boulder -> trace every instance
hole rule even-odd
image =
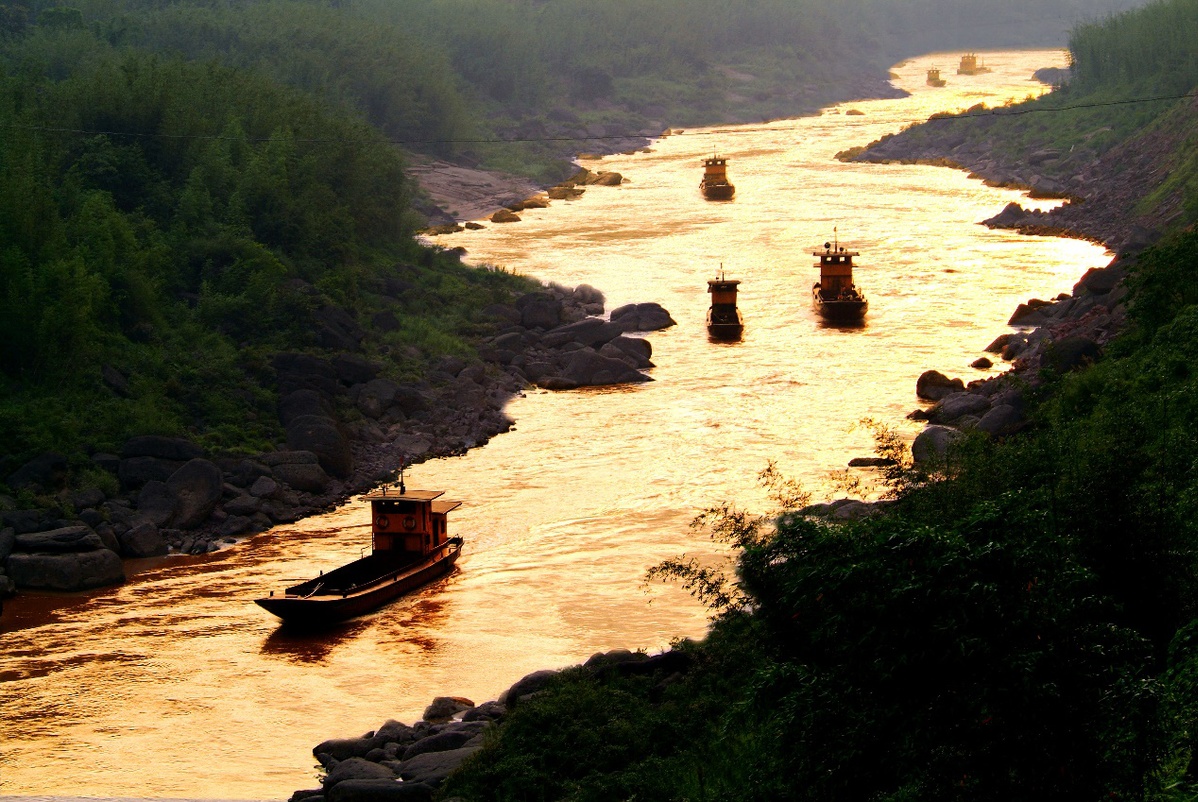
[[[99,507],[106,499],[105,493],[98,488],[86,488],[70,494],[69,500],[72,506],[76,510],[82,510]]]
[[[962,391],[966,388],[962,379],[958,378],[950,378],[935,370],[928,370],[921,374],[917,381],[916,393],[919,398],[932,401],[938,401],[952,393]]]
[[[438,785],[467,759],[482,747],[472,746],[444,751],[428,752],[418,755],[400,764],[400,777],[406,782],[423,783],[434,787]]]
[[[463,697],[453,697],[444,696],[436,697],[423,713],[423,721],[445,721],[450,719],[458,713],[471,709],[475,706],[472,701]]]
[[[61,454],[54,452],[46,452],[25,463],[8,477],[7,484],[15,490],[21,488],[28,487],[37,488],[48,491],[62,486],[66,479],[68,466],[66,458]]]
[[[14,550],[18,552],[57,554],[83,552],[104,549],[103,539],[88,526],[76,525],[45,531],[15,535]]]
[[[329,771],[322,783],[326,791],[341,782],[353,779],[376,779],[394,780],[396,774],[388,768],[379,764],[368,761],[361,757],[354,756],[339,762]]]
[[[1045,352],[1045,358],[1048,364],[1059,373],[1065,373],[1094,362],[1099,358],[1101,350],[1097,343],[1084,335],[1072,335],[1050,345]]]
[[[590,347],[597,347],[615,339],[623,333],[623,329],[619,325],[597,318],[585,318],[576,322],[557,327],[546,333],[541,342],[545,348],[557,348],[568,343],[573,342]]]
[[[658,303],[641,303],[624,305],[612,311],[610,318],[612,322],[619,323],[624,332],[640,331],[653,331],[667,328],[676,324],[667,311]]]
[[[189,461],[175,472],[167,481],[167,485],[177,501],[173,521],[174,528],[190,529],[200,525],[207,519],[223,495],[223,477],[219,468],[213,462],[198,458]]]
[[[327,473],[338,478],[346,478],[352,473],[353,459],[348,442],[330,419],[309,415],[296,418],[286,429],[288,447],[295,450],[310,451],[316,455],[320,465]]]
[[[369,381],[362,385],[356,400],[356,407],[366,416],[376,420],[382,417],[389,407],[395,402],[399,387],[396,383],[389,380],[376,378]]]
[[[475,707],[465,712],[462,717],[462,721],[466,722],[483,721],[497,721],[503,719],[507,713],[507,708],[502,704],[497,701],[489,701]]]
[[[225,512],[232,516],[251,516],[260,510],[261,506],[261,499],[245,494],[235,497],[224,503],[224,508]]]
[[[521,315],[521,325],[530,329],[536,328],[547,330],[557,327],[561,322],[562,302],[547,293],[540,292],[527,294],[516,299],[516,306]]]
[[[314,747],[313,754],[322,764],[328,759],[339,763],[355,757],[362,758],[372,750],[382,746],[387,742],[383,739],[372,736],[360,738],[333,739],[327,740]]]
[[[561,373],[562,377],[581,386],[596,386],[622,383],[651,382],[651,378],[631,367],[622,360],[604,356],[588,348],[573,353]]]
[[[417,782],[401,782],[394,779],[348,779],[333,786],[327,793],[327,802],[431,802],[435,789],[428,784]]]
[[[516,682],[500,695],[498,702],[508,710],[513,709],[521,698],[543,690],[559,673],[551,670],[539,670],[527,675]]]
[[[330,410],[321,394],[311,389],[296,389],[280,399],[279,406],[279,420],[285,427],[297,418],[306,415],[314,415],[326,417],[331,417]]]
[[[118,470],[118,474],[122,487],[129,490],[138,489],[150,481],[157,481],[164,482],[185,463],[151,456],[136,456],[121,459]]]
[[[989,369],[993,367],[993,362],[989,359],[985,357],[981,357],[971,362],[970,366],[976,369],[983,370]]]
[[[271,477],[265,476],[260,476],[249,489],[250,495],[260,499],[263,498],[271,498],[276,496],[280,493],[281,489],[277,481]]]
[[[968,415],[981,415],[991,408],[991,401],[988,397],[978,394],[967,392],[960,392],[946,396],[931,410],[929,418],[933,423],[942,424],[950,423]]]
[[[1001,436],[1012,432],[1020,428],[1024,420],[1023,416],[1017,407],[1008,404],[997,404],[985,413],[974,427],[992,436]]]
[[[300,464],[288,463],[277,465],[274,469],[274,477],[293,489],[304,492],[319,494],[326,492],[331,484],[331,479],[321,466],[317,462]]]
[[[167,525],[174,516],[178,502],[174,494],[164,481],[150,480],[143,485],[137,497],[137,508],[140,515],[158,527]]]
[[[474,730],[450,730],[422,738],[408,747],[403,754],[403,760],[408,760],[418,755],[431,752],[440,752],[454,750],[462,747],[479,733]],[[477,722],[485,727],[486,722]]]
[[[122,583],[125,578],[121,558],[115,553],[103,547],[92,551],[61,554],[29,554],[14,552],[8,559],[6,565],[8,575],[19,588],[64,591],[74,591],[85,590]]]
[[[331,360],[332,365],[341,381],[347,385],[365,384],[375,379],[381,370],[380,366],[358,355],[350,353],[342,353],[334,356]]]
[[[951,445],[964,436],[961,432],[950,427],[939,425],[927,426],[915,439],[911,449],[913,461],[917,465],[926,465],[940,461],[944,459]]]
[[[0,529],[0,566],[2,566],[3,562],[14,550],[16,541],[16,534],[12,527]]]
[[[6,527],[10,527],[18,534],[41,531],[45,529],[50,525],[48,520],[49,516],[42,510],[11,510],[0,513],[0,518]]]
[[[117,536],[121,555],[127,558],[145,558],[165,555],[169,552],[168,546],[157,525],[148,521],[143,521]]]
[[[521,218],[516,214],[510,210],[506,209],[500,209],[492,214],[489,220],[494,223],[503,223],[520,222]]]
[[[174,438],[151,435],[144,435],[131,438],[124,445],[121,451],[121,458],[149,457],[181,463],[203,456],[203,449],[197,445],[181,438]]]

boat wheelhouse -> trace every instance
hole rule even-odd
[[[926,82],[929,86],[938,87],[942,87],[946,85],[946,81],[941,75],[939,68],[932,68],[927,70],[927,78]]]

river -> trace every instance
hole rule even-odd
[[[24,594],[8,602],[0,626],[0,794],[277,799],[316,782],[311,747],[327,738],[359,735],[392,718],[412,722],[436,694],[490,700],[528,671],[583,662],[592,652],[620,647],[653,651],[705,632],[706,612],[677,586],[645,584],[646,568],[681,553],[718,561],[722,550],[688,525],[700,509],[729,499],[754,510],[765,506],[755,475],[772,460],[822,501],[837,493],[828,475],[873,449],[862,419],[872,418],[914,436],[915,379],[929,367],[967,380],[994,372],[969,368],[1022,300],[1067,292],[1086,269],[1109,261],[1101,247],[1074,240],[1029,237],[976,225],[1020,197],[946,168],[841,164],[832,155],[942,111],[1021,100],[1044,90],[1029,77],[1039,67],[1064,65],[1062,51],[985,53],[991,74],[954,76],[957,53],[926,56],[895,66],[895,84],[913,93],[905,99],[847,103],[810,118],[682,132],[654,143],[649,152],[608,157],[587,167],[623,173],[623,186],[589,188],[581,199],[523,213],[523,221],[439,238],[442,245],[466,247],[468,262],[494,264],[562,285],[591,284],[605,292],[609,309],[626,302],[659,301],[679,324],[650,336],[655,364],[650,384],[571,392],[530,391],[508,406],[517,428],[467,455],[418,465],[408,473],[408,487],[443,490],[466,504],[452,515],[451,529],[468,540],[456,573],[423,591],[325,636],[287,636],[251,601],[266,589],[355,558],[367,540],[361,503],[266,533],[214,555],[144,561],[123,586],[75,596]],[[861,253],[856,279],[871,300],[865,327],[823,327],[811,308],[812,249],[833,237]],[[720,269],[742,281],[743,342],[715,344],[705,336],[706,283]],[[737,197],[728,203],[705,202],[697,192],[702,156],[727,155]],[[927,87],[925,71],[942,67],[948,86]]]

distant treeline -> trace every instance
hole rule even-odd
[[[1190,92],[1198,83],[1198,0],[1171,0],[1154,2],[1140,9],[1123,13],[1101,24],[1094,23],[1081,25],[1072,32],[1069,45],[1073,58],[1073,84],[1080,90],[1123,88],[1129,93],[1142,92],[1161,94]]]

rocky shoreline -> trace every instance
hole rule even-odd
[[[313,754],[324,773],[320,788],[294,791],[289,802],[389,802],[394,799],[428,802],[448,775],[482,747],[489,732],[507,716],[509,712],[541,692],[561,674],[569,672],[596,677],[611,675],[653,677],[659,690],[678,680],[692,667],[692,657],[683,649],[675,649],[655,655],[621,650],[593,654],[584,664],[563,669],[537,671],[520,679],[494,700],[477,705],[467,698],[444,696],[435,698],[424,712],[421,720],[409,725],[390,719],[376,730],[358,737],[327,740],[314,747]]]
[[[19,508],[14,498],[0,496],[0,598],[20,590],[77,591],[117,584],[125,580],[124,560],[213,552],[261,531],[331,509],[391,478],[400,464],[460,454],[511,428],[513,421],[502,412],[509,399],[531,386],[556,390],[653,380],[644,371],[652,367],[650,341],[633,335],[675,325],[667,311],[655,303],[625,305],[604,316],[604,295],[585,284],[573,289],[550,285],[488,309],[494,332],[479,344],[480,361],[471,364],[455,357],[443,357],[422,381],[402,385],[380,376],[383,367],[350,350],[323,356],[301,353],[278,353],[271,362],[279,397],[278,416],[287,438],[276,450],[250,457],[213,456],[188,440],[150,435],[133,437],[116,453],[93,453],[92,464],[111,475],[120,492],[108,494],[97,488],[65,491],[68,459],[57,453],[41,454],[8,476],[8,486],[55,498],[53,507]],[[343,323],[348,342],[354,342],[352,317]]]

